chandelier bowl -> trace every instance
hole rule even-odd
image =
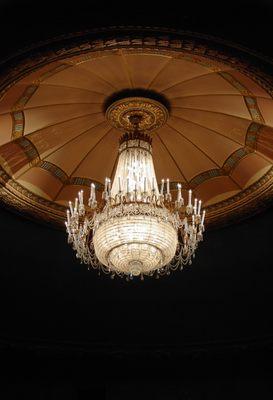
[[[169,263],[174,257],[178,245],[177,231],[169,221],[159,220],[157,216],[135,215],[133,216],[123,216],[108,220],[102,223],[96,230],[94,234],[93,241],[94,248],[98,259],[103,265],[107,265],[110,269],[121,273],[137,275],[144,273],[146,274],[159,268]]]

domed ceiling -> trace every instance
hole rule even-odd
[[[152,134],[155,169],[158,179],[169,177],[173,186],[180,181],[185,190],[192,188],[196,196],[203,200],[211,224],[253,213],[266,199],[271,198],[272,185],[273,139],[273,103],[270,82],[264,75],[232,57],[210,49],[209,45],[195,46],[180,39],[133,38],[92,41],[68,48],[42,53],[26,58],[2,75],[0,101],[0,132],[1,196],[3,201],[19,210],[48,221],[63,223],[65,210],[69,201],[83,188],[88,197],[90,182],[96,182],[99,189],[106,176],[113,177],[117,160],[120,132],[111,126],[104,116],[103,105],[113,93],[126,89],[139,88],[152,90],[166,97],[170,104],[170,117],[165,125]]]

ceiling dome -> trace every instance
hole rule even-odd
[[[0,131],[1,197],[7,203],[20,210],[48,221],[62,223],[68,202],[83,188],[88,196],[90,183],[103,184],[105,176],[113,177],[118,154],[118,143],[121,133],[111,125],[104,115],[104,104],[114,93],[129,89],[146,89],[165,97],[169,105],[169,117],[165,125],[152,133],[154,162],[157,178],[169,177],[173,187],[179,181],[185,190],[192,189],[197,197],[202,199],[207,212],[208,224],[233,219],[256,211],[258,203],[271,197],[272,185],[273,135],[273,101],[270,81],[265,75],[225,50],[218,50],[203,40],[202,45],[197,45],[198,39],[184,40],[183,36],[174,38],[153,36],[148,37],[132,34],[121,39],[83,40],[78,38],[79,43],[53,50],[44,50],[26,57],[2,75],[0,98]]]

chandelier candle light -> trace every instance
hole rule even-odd
[[[118,161],[113,182],[109,178],[105,179],[104,189],[101,196],[97,196],[95,183],[91,184],[88,204],[84,205],[83,190],[79,193],[73,205],[70,201],[67,213],[66,227],[68,235],[68,242],[72,244],[78,258],[87,265],[111,275],[125,277],[129,279],[139,275],[142,280],[146,276],[157,276],[168,275],[171,271],[191,263],[199,242],[203,239],[205,211],[201,211],[202,200],[192,199],[192,191],[189,189],[186,204],[182,195],[182,185],[178,182],[176,195],[173,199],[169,179],[162,179],[159,188],[156,178],[152,155],[152,139],[147,133],[163,125],[168,116],[168,112],[164,105],[154,100],[136,97],[123,99],[111,104],[106,113],[108,119],[115,127],[126,130],[120,140]]]

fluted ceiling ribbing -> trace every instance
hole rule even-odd
[[[5,85],[4,75],[2,81],[2,98],[0,95],[0,146],[1,180],[7,185],[2,191],[2,197],[11,204],[13,195],[15,207],[20,207],[20,203],[29,203],[31,212],[35,212],[36,205],[48,219],[61,220],[63,211],[72,197],[82,189],[87,191],[91,181],[102,184],[105,176],[113,177],[116,165],[120,132],[111,126],[104,116],[103,105],[108,97],[121,90],[136,88],[148,89],[165,96],[170,105],[170,115],[167,123],[152,134],[156,175],[160,179],[167,174],[173,184],[180,182],[185,190],[192,189],[197,197],[202,198],[208,211],[208,220],[218,213],[227,216],[237,208],[241,212],[255,197],[259,198],[271,190],[273,150],[273,103],[270,83],[238,63],[232,63],[229,58],[219,61],[219,56],[186,48],[171,48],[170,42],[161,45],[150,38],[150,43],[131,38],[127,43],[86,50],[69,55],[67,51],[56,60],[50,59],[40,67],[31,68],[19,79],[17,75],[11,85]]]

